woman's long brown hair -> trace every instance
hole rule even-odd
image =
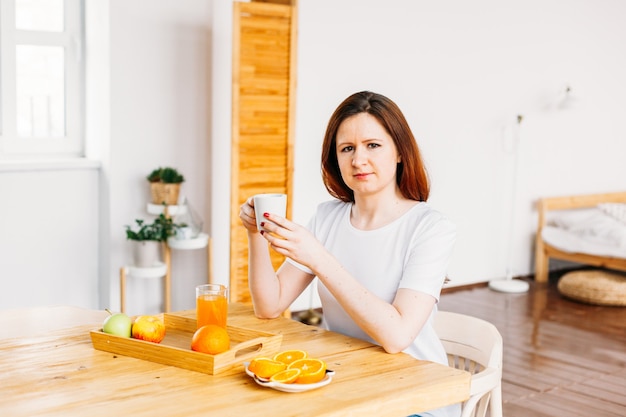
[[[321,163],[322,176],[324,184],[331,195],[345,202],[354,202],[354,193],[345,183],[342,178],[337,158],[336,139],[337,132],[341,123],[350,117],[365,112],[375,117],[393,139],[400,157],[400,161],[397,166],[396,180],[403,197],[418,201],[424,201],[428,199],[430,187],[427,172],[424,166],[416,141],[406,119],[399,108],[393,101],[382,95],[367,91],[362,91],[349,96],[339,105],[330,118],[324,138],[323,145]]]

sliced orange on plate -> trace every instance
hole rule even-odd
[[[301,369],[287,369],[277,373],[270,377],[270,381],[275,382],[287,384],[291,384],[295,382],[301,374]]]
[[[269,378],[278,373],[286,369],[288,367],[285,363],[274,360],[270,358],[260,357],[252,360],[248,367],[249,371],[253,373],[257,376],[261,378]]]
[[[276,361],[282,362],[288,365],[296,360],[303,359],[307,358],[307,352],[300,350],[288,350],[276,354],[272,359]]]
[[[310,358],[296,360],[286,367],[288,370],[295,369],[300,369],[301,373],[296,380],[295,383],[302,384],[316,383],[324,379],[326,372],[326,363],[320,359]]]
[[[275,355],[271,358],[267,357],[259,357],[252,360],[248,365],[247,372],[251,373],[264,380],[286,384],[314,384],[322,381],[326,377],[327,371],[326,363],[323,360],[315,358],[310,358],[306,352],[301,350],[294,349],[280,352]]]

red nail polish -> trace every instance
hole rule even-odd
[[[263,235],[264,233],[263,229],[261,232],[260,230],[260,234]]]
[[[265,222],[261,222],[260,225],[262,227],[266,226],[265,225]]]
[[[269,218],[269,213],[264,213],[263,216],[267,218]]]

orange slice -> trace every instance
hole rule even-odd
[[[282,362],[288,365],[295,361],[295,360],[304,359],[307,357],[307,352],[300,350],[288,350],[279,353],[275,355],[273,359],[277,361]]]
[[[252,360],[249,365],[248,369],[256,375],[261,378],[269,378],[274,375],[286,369],[287,365],[281,362],[268,358],[260,357]]]
[[[288,384],[294,383],[301,374],[301,369],[287,369],[277,373],[270,377],[270,381],[275,382],[281,383]]]
[[[325,362],[319,359],[310,358],[306,359],[300,359],[293,362],[288,366],[288,369],[300,369],[301,373],[295,382],[301,384],[315,383],[321,381],[325,377],[326,371],[326,366]]]

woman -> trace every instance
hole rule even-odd
[[[263,231],[257,231],[252,197],[241,206],[240,217],[248,232],[249,246],[249,284],[256,315],[265,318],[278,317],[317,276],[325,326],[331,330],[376,343],[389,353],[405,352],[417,358],[447,364],[445,352],[431,325],[455,239],[455,226],[426,203],[429,193],[428,178],[414,137],[402,113],[395,103],[384,96],[370,92],[361,92],[352,95],[342,102],[330,118],[323,142],[322,173],[324,184],[335,200],[320,204],[306,228],[272,213],[264,213]],[[268,241],[270,248],[288,257],[278,271],[274,271],[269,256]],[[422,415],[444,416],[458,414],[459,407],[431,411]]]

